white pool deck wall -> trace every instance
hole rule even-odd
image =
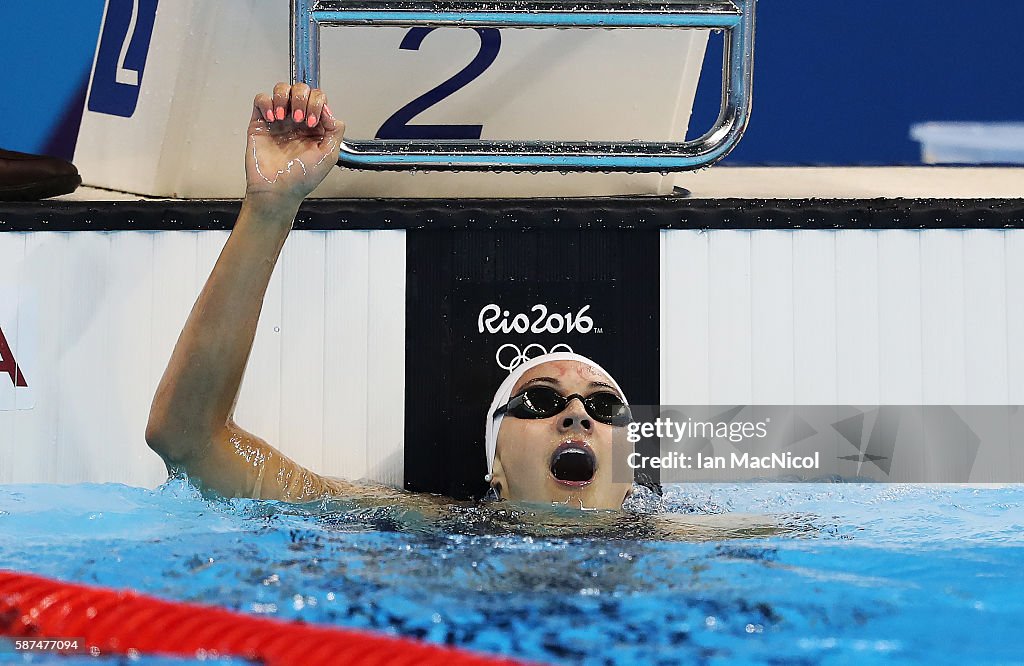
[[[1024,404],[1024,230],[694,231],[661,231],[661,402],[669,404]],[[17,307],[0,307],[0,323],[31,385],[30,404],[0,392],[0,483],[118,482],[153,487],[165,479],[164,467],[143,441],[151,398],[181,328],[226,239],[225,231],[144,232],[0,233],[0,285],[17,294]],[[271,281],[237,409],[237,421],[305,465],[329,475],[371,479],[397,486],[402,484],[404,422],[405,231],[296,231],[290,236]],[[989,170],[981,196],[1001,196],[1023,183],[1022,170]],[[963,182],[965,174],[933,171],[934,178]],[[776,174],[794,192],[793,175]]]
[[[177,232],[0,233],[0,284],[18,285],[22,303],[38,312],[34,326],[0,321],[0,327],[37,339],[34,358],[21,361],[33,394],[34,408],[0,411],[0,483],[107,481],[156,486],[167,476],[162,463],[145,445],[144,432],[152,396],[180,331],[229,234],[222,231]],[[295,232],[291,235],[270,284],[236,412],[236,421],[303,463],[328,474],[370,478],[396,486],[402,483],[405,291],[404,231]],[[27,340],[9,341],[16,354]]]
[[[1017,405],[1024,397],[1024,230],[982,230],[672,231],[662,233],[662,402],[669,404],[886,404]]]

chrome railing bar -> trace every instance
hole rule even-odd
[[[319,81],[319,30],[322,25],[428,25],[530,27],[653,27],[672,28],[695,27],[725,30],[721,113],[714,126],[703,137],[683,142],[614,142],[361,140],[343,141],[339,165],[374,170],[424,170],[663,171],[690,170],[709,165],[723,158],[736,144],[747,127],[752,97],[753,51],[756,0],[741,0],[742,8],[731,2],[665,3],[658,12],[588,12],[588,6],[651,6],[646,3],[574,3],[582,12],[567,12],[552,8],[571,3],[548,3],[532,13],[526,8],[543,3],[378,3],[381,9],[370,3],[293,0],[292,25],[293,81],[304,81],[316,87]],[[679,7],[696,5],[718,12],[712,16],[695,19],[695,12]],[[419,4],[460,10],[428,11],[404,9]],[[494,8],[515,7],[509,11],[480,11],[480,7]],[[696,26],[682,21],[691,19],[705,22]]]

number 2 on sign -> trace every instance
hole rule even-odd
[[[450,96],[480,76],[497,58],[501,43],[500,32],[495,28],[474,28],[481,40],[480,50],[476,56],[466,67],[444,82],[413,100],[393,114],[378,130],[375,139],[418,139],[479,140],[482,132],[482,125],[410,125],[409,121],[427,109]],[[436,28],[416,27],[407,33],[400,46],[403,50],[418,50],[424,38]]]

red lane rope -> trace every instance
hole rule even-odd
[[[101,654],[154,654],[193,657],[200,653],[257,660],[270,666],[330,664],[436,664],[445,666],[519,664],[523,663],[415,641],[365,632],[255,617],[216,607],[167,601],[129,591],[73,584],[22,573],[0,570],[0,636],[15,638],[85,638],[85,649]]]

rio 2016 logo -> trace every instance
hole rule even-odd
[[[591,305],[584,305],[574,312],[552,312],[550,308],[543,304],[535,304],[528,311],[515,314],[491,302],[480,309],[477,319],[477,329],[480,334],[576,334],[602,333],[602,329],[595,326],[593,319],[588,313]],[[495,354],[495,360],[498,366],[507,371],[511,371],[526,361],[548,353],[563,352],[574,352],[571,347],[564,343],[555,343],[549,347],[535,342],[523,345],[512,343],[506,343],[499,346]]]
[[[562,343],[557,343],[549,349],[537,343],[531,343],[522,348],[512,343],[507,343],[500,346],[495,355],[495,359],[499,367],[510,372],[523,363],[536,357],[550,353],[563,352],[574,352],[569,345]]]
[[[598,333],[602,332],[600,328],[595,328],[593,320],[587,313],[591,306],[585,305],[575,313],[549,313],[549,308],[542,304],[536,304],[529,311],[534,314],[519,313],[510,317],[511,313],[492,303],[483,307],[478,314],[478,332],[495,334],[502,333],[553,333],[577,333],[584,334],[593,332]]]

